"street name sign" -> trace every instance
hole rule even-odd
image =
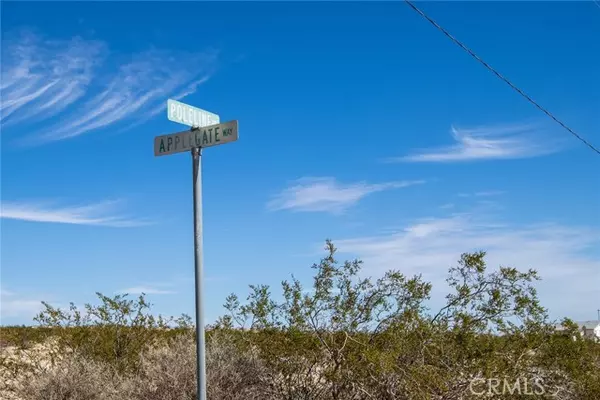
[[[221,123],[220,122],[220,117],[216,114],[170,99],[167,102],[168,119],[172,121],[193,127],[202,127]]]
[[[238,139],[238,121],[234,120],[228,122],[206,126],[172,134],[154,137],[154,152],[155,156],[167,155],[187,151],[196,148],[210,147],[235,141]]]

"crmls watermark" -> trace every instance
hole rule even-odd
[[[516,380],[504,378],[505,379],[489,378],[476,378],[471,381],[469,385],[469,389],[472,394],[480,396],[503,395],[511,395],[515,394],[522,395],[537,395],[535,396],[548,395],[553,396],[554,394],[547,391],[542,379],[537,379],[517,378]]]

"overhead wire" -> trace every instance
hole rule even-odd
[[[537,108],[553,120],[597,154],[600,155],[600,150],[581,136],[568,126],[539,104],[491,66],[445,29],[436,22],[417,7],[409,0],[404,0],[404,2],[439,30],[446,36],[499,78],[507,84]]]

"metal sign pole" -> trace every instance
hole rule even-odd
[[[154,156],[161,156],[190,151],[192,156],[193,186],[194,245],[195,277],[196,342],[197,348],[197,395],[196,400],[206,400],[206,368],[205,345],[205,331],[203,307],[203,237],[202,214],[202,179],[201,156],[202,148],[215,146],[232,142],[238,141],[238,121],[234,120],[219,124],[220,117],[216,114],[168,99],[168,119],[192,127],[190,130],[167,135],[155,136],[154,141]],[[193,125],[203,125],[197,127]]]
[[[194,148],[191,150],[193,165],[193,188],[194,232],[195,262],[195,286],[196,316],[196,333],[197,355],[197,400],[206,400],[206,377],[205,354],[205,336],[203,306],[203,293],[202,289],[203,273],[203,239],[202,216],[202,187],[201,148]]]

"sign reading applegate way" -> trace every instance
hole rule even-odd
[[[227,122],[203,127],[167,135],[154,137],[154,152],[155,156],[167,155],[187,151],[199,147],[201,148],[214,146],[231,142],[238,140],[238,121],[235,120]]]

